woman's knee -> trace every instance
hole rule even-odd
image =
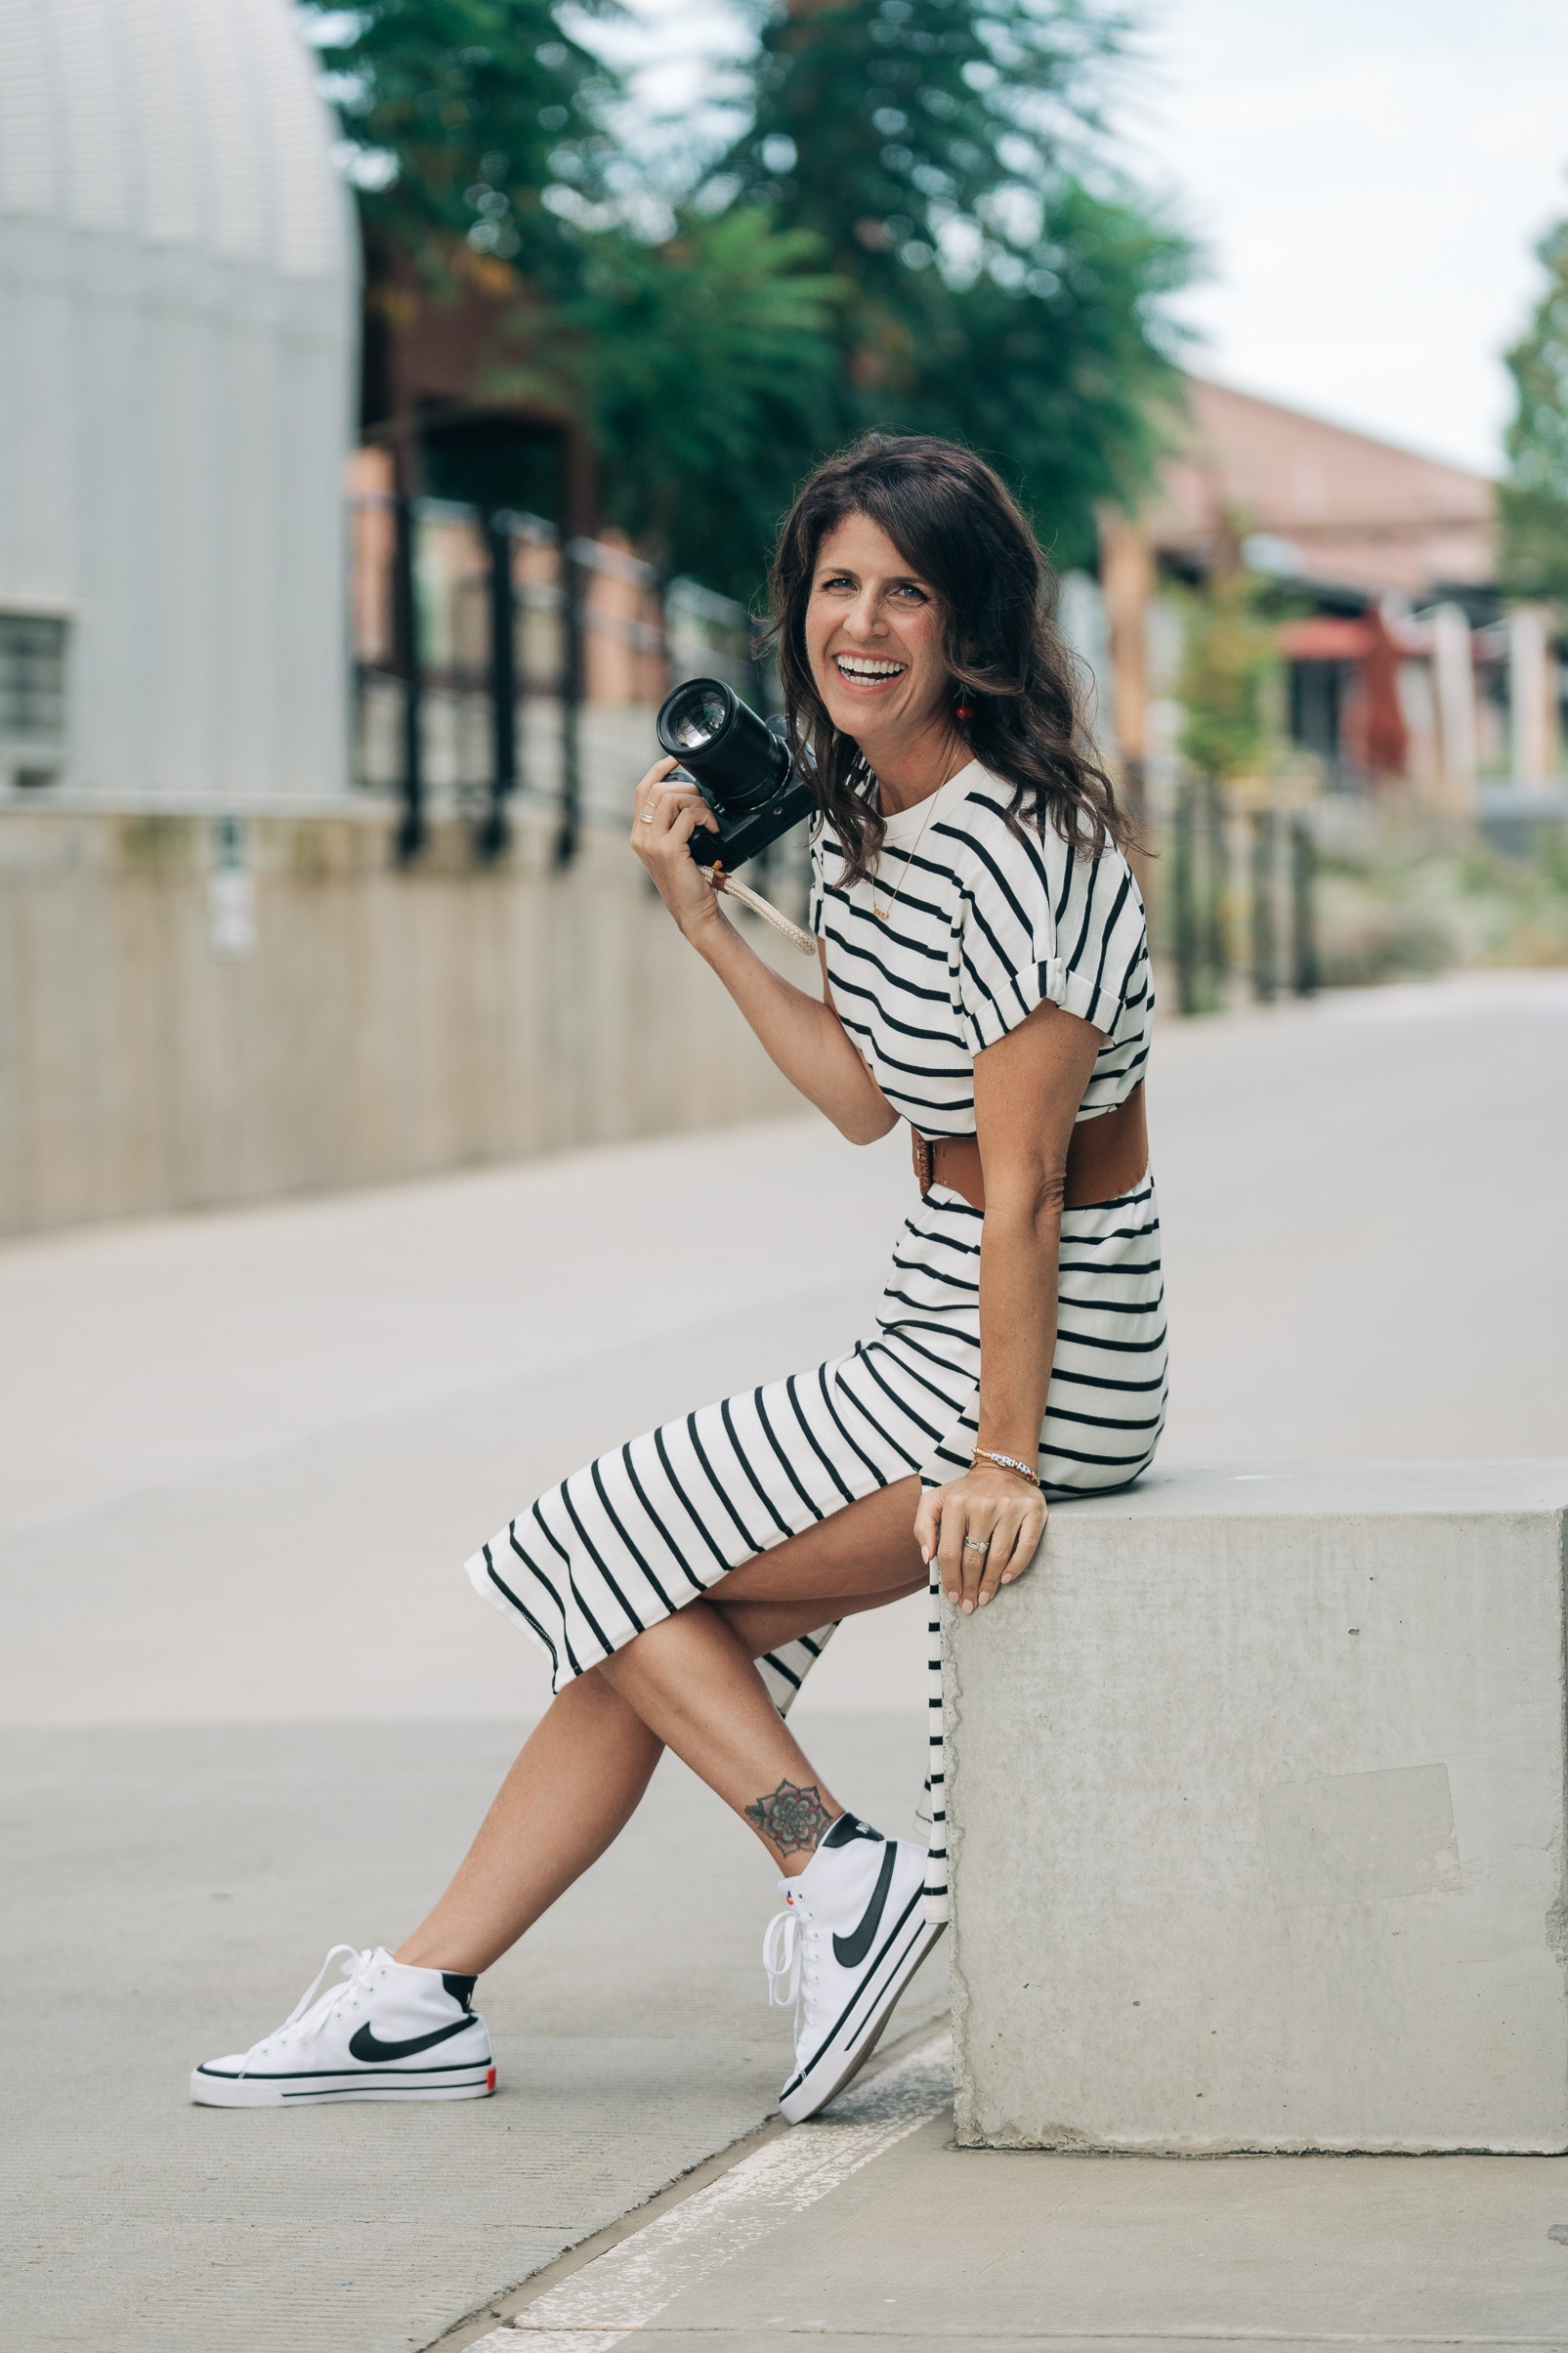
[[[636,1717],[636,1712],[618,1686],[614,1662],[625,1654],[619,1652],[585,1669],[558,1694],[553,1706],[558,1710],[566,1710],[569,1717],[580,1717],[585,1724],[591,1720],[600,1723]]]
[[[912,1527],[919,1483],[912,1477],[851,1504],[730,1572],[708,1598],[729,1604],[744,1602],[813,1604],[829,1614],[826,1604],[850,1600],[860,1606],[877,1606],[924,1581],[925,1571]]]
[[[719,1609],[753,1660],[829,1623],[887,1605],[926,1590],[927,1580],[923,1570],[917,1578],[876,1591],[844,1596],[815,1597],[808,1602],[729,1600],[715,1599],[709,1605]]]

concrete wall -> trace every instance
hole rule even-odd
[[[594,835],[567,875],[550,871],[547,829],[525,830],[514,857],[494,870],[474,867],[467,828],[446,828],[416,872],[394,870],[386,814],[239,821],[55,811],[0,811],[0,1232],[252,1199],[533,1155],[590,1142],[767,1115],[797,1104],[719,987],[676,933],[622,841]],[[811,983],[811,966],[785,947],[781,958]]]
[[[1129,1495],[1055,1509],[1034,1571],[987,1611],[946,1630],[958,2139],[968,2145],[1137,2149],[1568,2150],[1568,1903],[1565,1899],[1564,1462],[1157,1473]]]

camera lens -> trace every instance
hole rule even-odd
[[[789,752],[778,736],[724,682],[709,678],[689,680],[674,690],[657,713],[657,734],[663,749],[683,760],[715,807],[733,812],[766,805],[783,788],[789,775]]]
[[[700,751],[722,731],[729,714],[725,699],[710,686],[703,686],[676,708],[669,719],[669,732],[682,749]]]

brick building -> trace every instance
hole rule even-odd
[[[1161,583],[1201,582],[1219,566],[1239,562],[1280,583],[1296,612],[1280,629],[1288,676],[1288,728],[1294,743],[1319,761],[1328,784],[1357,790],[1399,781],[1430,804],[1462,815],[1473,808],[1478,777],[1497,776],[1536,786],[1556,773],[1559,671],[1547,615],[1532,608],[1505,612],[1496,587],[1497,527],[1493,486],[1488,477],[1202,378],[1190,378],[1188,414],[1155,497],[1135,522],[1108,517],[1102,538],[1101,578],[1117,739],[1124,758],[1158,766],[1169,753],[1169,677],[1161,678]]]

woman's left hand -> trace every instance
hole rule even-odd
[[[987,1604],[1000,1586],[1011,1583],[1025,1572],[1043,1536],[1048,1512],[1042,1495],[1016,1475],[987,1464],[977,1464],[956,1480],[923,1492],[913,1526],[926,1564],[936,1556],[943,1594],[966,1614]]]

